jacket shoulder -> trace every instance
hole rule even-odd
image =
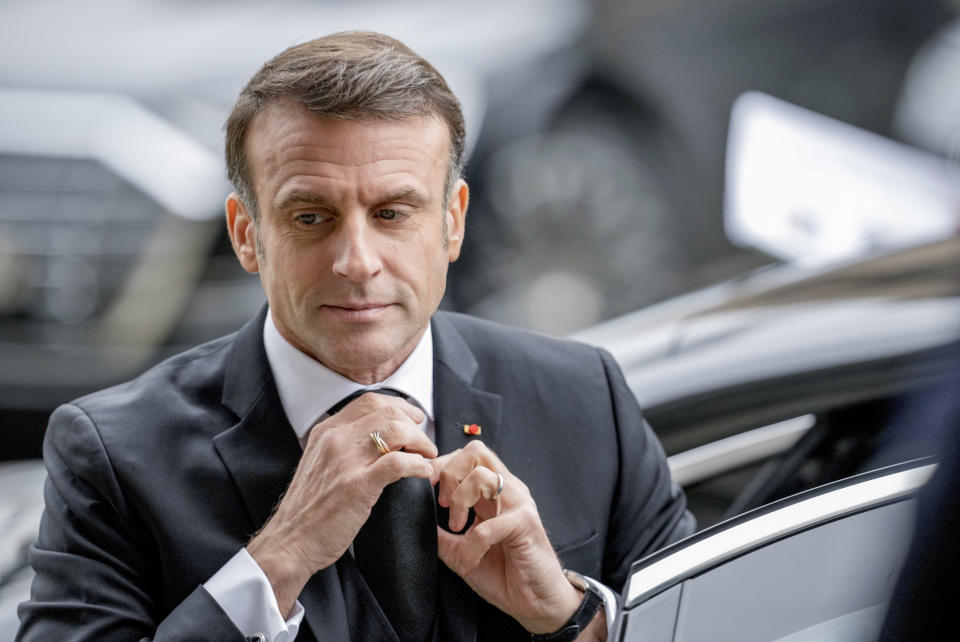
[[[165,359],[131,380],[87,395],[68,404],[85,414],[101,433],[105,431],[118,431],[143,434],[160,430],[164,424],[195,424],[198,414],[208,414],[214,409],[221,406],[224,374],[235,337],[232,333]],[[192,417],[195,421],[187,422],[186,417]],[[49,427],[54,428],[55,421]]]
[[[597,347],[569,339],[551,336],[458,313],[444,312],[437,315],[439,322],[448,324],[458,333],[482,366],[491,367],[518,368],[524,370],[532,368],[542,373],[579,371],[588,376],[601,375],[608,355]]]

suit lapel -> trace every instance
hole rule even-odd
[[[496,453],[502,437],[500,422],[502,400],[500,396],[474,387],[473,381],[478,369],[478,362],[464,339],[445,315],[436,313],[433,318],[434,362],[434,410],[436,441],[439,452],[444,454],[463,447],[471,440],[480,439]],[[445,566],[440,567],[440,602],[438,606],[440,639],[470,642],[476,639],[481,600],[463,580]],[[463,428],[472,425],[480,426],[480,434],[471,434]]]
[[[268,519],[291,479],[302,454],[299,444],[283,410],[271,373],[262,342],[262,327],[268,309],[264,308],[259,315],[241,329],[236,337],[225,375],[222,403],[240,418],[236,424],[214,438],[214,445],[233,479],[247,509],[251,536]],[[314,574],[299,598],[306,609],[305,618],[318,639],[350,640],[346,609],[336,565]]]
[[[443,454],[465,446],[470,440],[479,439],[497,453],[501,440],[500,421],[502,400],[500,396],[474,387],[473,380],[479,368],[477,360],[463,338],[446,316],[438,313],[433,319],[434,361],[434,409],[436,441],[439,452]],[[479,434],[471,434],[464,426],[479,426]]]

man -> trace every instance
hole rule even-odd
[[[447,266],[461,252],[468,195],[462,171],[464,130],[458,102],[435,69],[396,40],[378,34],[345,32],[293,47],[266,64],[245,87],[227,123],[227,164],[236,191],[225,201],[228,231],[241,265],[261,278],[269,307],[237,333],[175,357],[127,384],[87,397],[54,412],[44,445],[49,476],[42,530],[30,557],[37,574],[30,600],[21,607],[21,639],[414,640],[606,639],[608,619],[595,579],[619,590],[633,561],[693,530],[682,495],[671,482],[662,451],[609,355],[591,348],[436,311],[444,292]],[[564,567],[592,578],[584,584]]]

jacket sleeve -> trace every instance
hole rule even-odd
[[[695,518],[686,508],[686,500],[682,490],[672,481],[665,454],[658,439],[643,417],[636,399],[627,385],[620,368],[609,353],[599,350],[609,385],[619,446],[618,477],[605,549],[602,580],[609,586],[621,591],[633,562],[691,534],[695,529]]]
[[[134,518],[94,422],[78,406],[68,405],[57,408],[50,421],[44,442],[44,458],[48,473],[44,492],[45,506],[37,541],[30,551],[30,562],[36,574],[28,601],[19,606],[20,629],[16,640],[106,641],[115,640],[235,640],[243,642],[245,638],[201,585],[166,615],[154,589],[159,583],[151,576],[155,554],[150,545],[150,535]]]

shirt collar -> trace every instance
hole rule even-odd
[[[404,393],[424,411],[429,420],[433,421],[433,356],[432,331],[429,325],[411,354],[394,373],[381,382],[366,387],[333,371],[302,352],[287,341],[276,328],[271,312],[266,315],[263,333],[264,347],[285,414],[299,439],[304,439],[315,423],[337,402],[360,389],[392,388]]]

